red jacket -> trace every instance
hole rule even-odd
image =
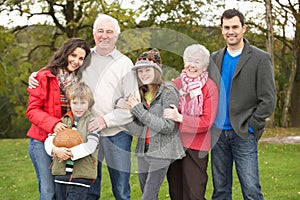
[[[207,82],[202,89],[203,97],[203,113],[200,117],[196,117],[185,115],[183,115],[183,119],[182,123],[179,123],[179,127],[181,140],[184,147],[197,150],[208,151],[210,150],[211,142],[210,128],[214,122],[215,117],[217,112],[218,104],[218,89],[216,85],[212,80],[208,78]],[[182,83],[180,78],[178,78],[173,81],[179,91],[182,87]],[[186,101],[188,102],[191,100],[188,94]]]
[[[61,121],[62,113],[61,113],[60,90],[57,78],[48,70],[41,70],[38,74],[36,78],[39,82],[39,86],[34,89],[27,89],[29,95],[28,102],[28,106],[26,112],[27,117],[32,124],[27,134],[28,137],[44,142],[48,134],[53,132],[53,129],[56,124]]]

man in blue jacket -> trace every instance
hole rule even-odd
[[[232,173],[233,161],[235,164],[237,173],[241,186],[244,199],[261,200],[263,197],[259,180],[258,158],[257,151],[257,143],[264,130],[266,118],[270,116],[275,109],[276,101],[276,94],[273,69],[271,58],[269,54],[251,45],[243,36],[246,31],[245,19],[242,13],[235,9],[228,9],[221,15],[221,30],[226,43],[225,47],[211,55],[213,62],[218,67],[212,68],[210,74],[219,86],[220,92],[218,111],[217,116],[212,129],[212,134],[216,140],[211,152],[212,162],[212,173],[214,190],[212,199],[217,200],[222,199],[232,199]]]

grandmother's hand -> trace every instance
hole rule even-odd
[[[177,108],[173,103],[172,105],[171,103],[170,108],[168,108],[164,109],[163,113],[163,117],[167,119],[170,119],[177,122],[182,122],[183,118],[183,115],[180,114]]]

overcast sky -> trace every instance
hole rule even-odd
[[[236,8],[240,10],[245,15],[246,19],[246,20],[256,16],[256,15],[260,13],[261,14],[265,12],[265,7],[260,4],[247,1],[239,0],[225,0],[225,9],[232,8]],[[36,24],[39,22],[43,23],[44,21],[48,19],[46,17],[38,16],[34,16],[28,20],[25,16],[20,18],[17,12],[10,12],[8,16],[7,17],[6,13],[0,13],[0,25],[8,27],[11,27],[21,25],[29,25]],[[139,7],[141,3],[141,0],[139,0],[133,1],[134,5],[131,4],[129,0],[120,0],[121,3],[122,1],[122,7],[124,8],[128,8],[128,7],[132,8]],[[33,11],[34,9],[38,10],[40,5],[36,4],[32,7]],[[291,31],[289,31],[292,37],[294,36],[294,32],[291,27]],[[219,21],[211,20],[218,24],[208,24],[211,25],[219,25]],[[114,0],[105,0],[109,3],[110,3]],[[217,11],[221,14],[224,11],[222,10]],[[51,24],[52,21],[49,17],[48,20]],[[208,8],[211,5],[207,5]],[[12,23],[8,22],[12,21]],[[209,17],[209,15],[206,16]]]
[[[10,12],[8,16],[7,17],[7,13],[1,13],[0,16],[0,25],[12,27],[12,26],[25,25],[30,25],[35,24],[39,22],[43,22],[48,19],[46,17],[38,16],[34,16],[28,20],[26,16],[22,17],[19,16],[17,12]],[[234,8],[239,8],[241,12],[247,12],[245,11],[250,10],[254,7],[250,6],[244,6],[245,2],[238,1],[234,0],[225,0],[226,4],[226,9],[236,7]],[[141,2],[140,0],[136,1],[134,1],[134,5],[130,4],[131,1],[122,0],[122,7],[126,8],[129,7],[133,8],[139,6]],[[37,9],[38,11],[39,6],[35,4],[36,5],[32,8],[33,10]],[[112,0],[107,0],[108,3],[112,2]],[[12,23],[14,24],[9,24],[10,21],[14,22]]]

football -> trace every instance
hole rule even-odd
[[[56,134],[53,140],[53,144],[57,147],[63,147],[70,148],[80,144],[83,143],[83,139],[82,139],[80,134],[78,131],[71,129],[68,128],[61,131]]]

